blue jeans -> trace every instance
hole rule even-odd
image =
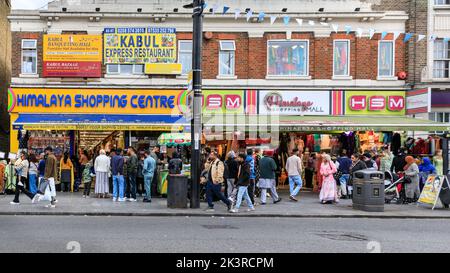
[[[153,176],[146,175],[145,177],[144,175],[144,184],[146,195],[145,194],[145,199],[151,200],[151,186],[153,178]]]
[[[295,197],[299,192],[302,186],[302,181],[300,176],[289,176],[290,196]]]
[[[32,194],[36,194],[37,192],[37,175],[35,174],[30,174],[29,177],[29,190]]]
[[[209,207],[212,208],[214,207],[213,200],[213,195],[217,196],[221,201],[228,205],[232,204],[231,203],[224,195],[221,191],[222,186],[220,185],[222,184],[213,184],[212,182],[208,181],[206,187],[206,196],[208,204]]]
[[[343,174],[340,178],[339,180],[340,184],[340,191],[341,195],[347,195],[347,182],[349,181],[350,175],[348,174]]]
[[[123,175],[118,176],[118,175],[114,176],[113,177],[113,198],[118,198],[118,197],[123,199],[124,197],[124,192],[125,184]]]
[[[235,208],[238,210],[244,197],[246,201],[249,208],[254,208],[253,204],[248,193],[248,187],[246,186],[239,186],[238,189],[239,187],[237,198],[237,200]]]

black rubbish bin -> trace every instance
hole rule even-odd
[[[184,175],[177,175],[171,174],[168,178],[167,200],[167,204],[168,208],[187,208],[188,202],[187,196],[188,194],[188,177]]]
[[[359,210],[371,212],[383,212],[384,210],[385,199],[384,188],[384,175],[382,172],[371,170],[361,170],[353,174],[353,208]]]

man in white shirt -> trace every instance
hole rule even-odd
[[[299,156],[299,150],[294,148],[293,152],[293,156],[289,157],[286,163],[286,170],[288,174],[289,179],[290,191],[290,196],[289,198],[293,201],[297,202],[298,200],[295,198],[299,192],[302,186],[302,181],[301,177],[302,169],[302,162]]]

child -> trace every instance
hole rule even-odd
[[[84,185],[84,189],[83,198],[88,198],[90,193],[92,180],[95,175],[93,172],[93,170],[92,165],[93,167],[92,160],[88,162],[85,167],[82,174],[82,182]]]

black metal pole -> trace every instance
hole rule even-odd
[[[203,15],[204,0],[194,0],[193,5],[193,52],[192,50],[193,58],[192,57],[193,63],[192,67],[193,73],[193,88],[194,92],[193,109],[193,117],[191,123],[191,137],[192,145],[191,168],[191,176],[192,180],[190,206],[192,208],[200,208],[200,186],[201,164],[201,150],[202,128],[202,107],[201,103],[202,93],[202,49]]]

